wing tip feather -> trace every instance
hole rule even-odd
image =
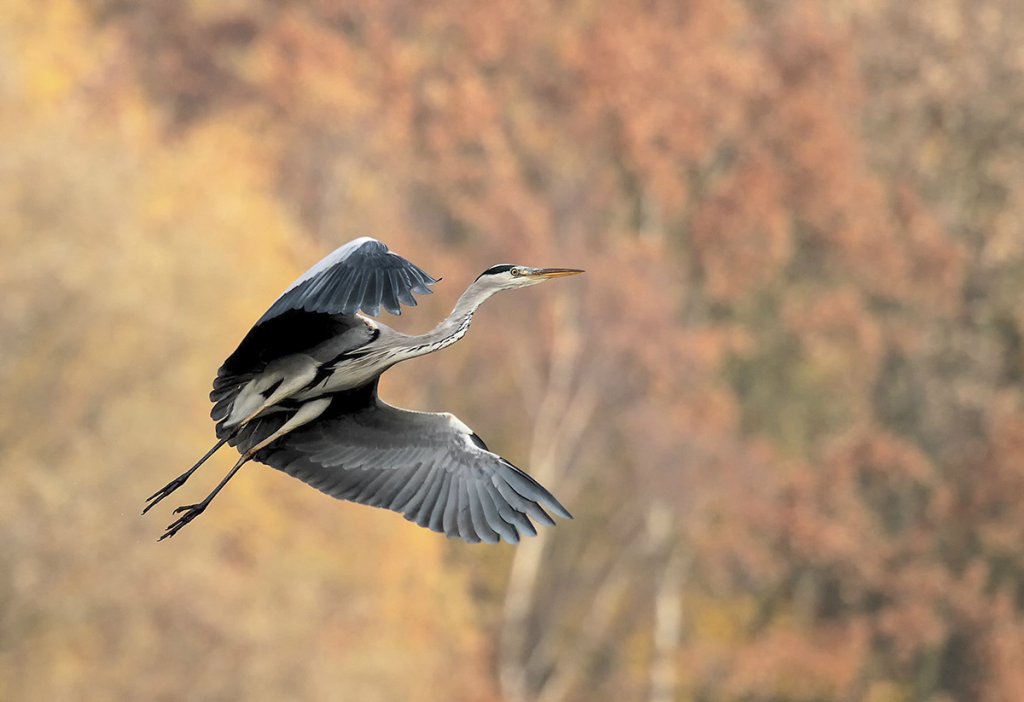
[[[429,287],[439,281],[412,262],[389,250],[384,243],[371,237],[360,237],[338,247],[306,271],[274,302],[257,323],[261,323],[278,316],[291,309],[352,315],[361,310],[368,315],[376,317],[381,313],[381,307],[393,315],[401,317],[401,306],[413,307],[417,305],[414,294],[431,294]]]

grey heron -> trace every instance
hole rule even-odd
[[[253,460],[283,471],[336,498],[393,510],[419,525],[470,542],[518,542],[520,536],[537,534],[532,521],[555,525],[545,508],[564,519],[572,516],[548,490],[512,463],[490,451],[477,434],[452,414],[412,411],[391,406],[378,399],[379,375],[397,363],[443,349],[464,337],[478,307],[494,293],[584,272],[566,268],[537,268],[507,264],[489,267],[462,293],[450,315],[424,335],[406,335],[373,318],[383,309],[400,316],[401,305],[416,306],[414,294],[428,294],[437,280],[372,237],[361,237],[338,248],[299,277],[268,309],[218,370],[211,397],[218,441],[196,464],[148,498],[143,514],[179,488],[225,443],[237,448],[241,458],[203,501],[174,509],[179,516],[159,539],[171,537],[200,514],[244,464]]]

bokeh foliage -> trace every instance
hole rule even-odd
[[[0,5],[0,387],[0,496],[0,699],[719,700],[1014,700],[1024,698],[1024,410],[1022,406],[1024,125],[1024,16],[1012,0],[762,2],[757,1],[283,2],[1,0]],[[467,547],[411,527],[394,515],[334,502],[271,470],[248,467],[202,519],[168,543],[154,544],[167,510],[140,519],[141,501],[212,442],[205,397],[215,367],[282,287],[327,249],[361,234],[374,234],[445,281],[398,328],[421,332],[445,312],[468,280],[496,261],[583,267],[587,276],[489,302],[462,345],[391,371],[381,391],[393,403],[456,412],[503,453],[548,483],[578,517],[519,547]],[[227,457],[182,492],[200,494]]]

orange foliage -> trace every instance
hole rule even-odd
[[[2,0],[0,103],[0,238],[8,255],[0,268],[0,440],[5,450],[0,551],[10,577],[0,581],[0,691],[16,698],[194,697],[356,699],[695,699],[1012,700],[1024,697],[1024,503],[1023,211],[1022,10],[1009,0],[917,6],[892,0],[763,3],[741,0],[471,3],[166,1],[135,3]],[[448,310],[465,283],[497,261],[586,267],[581,283],[494,299],[461,345],[388,374],[381,392],[397,403],[456,411],[495,447],[549,482],[578,519],[517,550],[451,546],[390,516],[331,502],[269,471],[252,470],[191,534],[157,547],[131,511],[169,470],[206,448],[206,394],[213,368],[294,273],[334,245],[369,233],[445,280],[399,328],[420,332]]]

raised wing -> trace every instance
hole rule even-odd
[[[360,310],[371,316],[379,316],[381,307],[395,315],[401,315],[401,304],[414,307],[417,303],[412,293],[431,294],[430,286],[438,281],[414,264],[392,252],[381,242],[369,237],[361,237],[341,246],[304,273],[278,298],[256,324],[260,324],[290,310],[299,310],[351,315]]]
[[[415,412],[392,407],[377,400],[374,392],[368,405],[356,409],[342,401],[320,420],[298,429],[256,455],[255,459],[289,474],[334,497],[399,512],[421,526],[473,543],[481,541],[518,543],[520,536],[537,534],[531,519],[553,527],[554,522],[544,508],[565,519],[572,516],[546,489],[521,470],[489,450],[468,427],[452,415]]]

